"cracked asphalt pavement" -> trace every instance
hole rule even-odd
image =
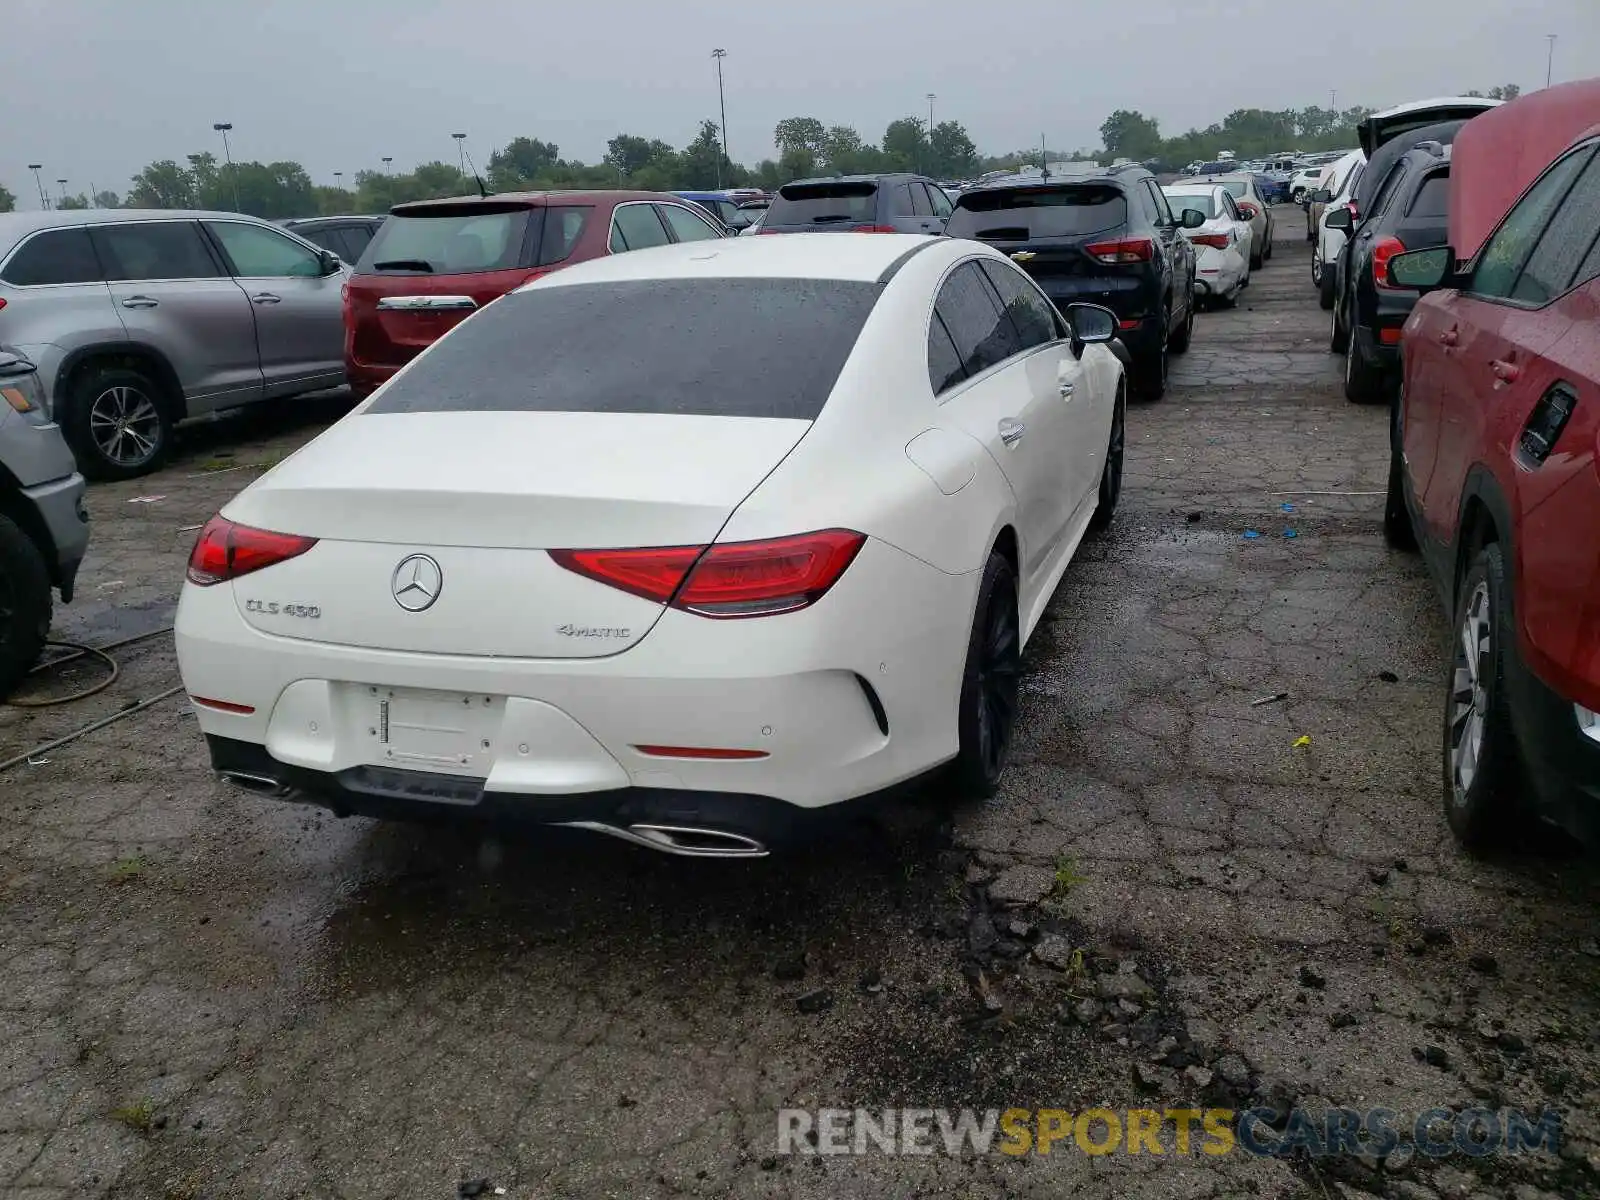
[[[1132,408],[1123,506],[1110,533],[1083,546],[1029,652],[1018,753],[995,800],[948,809],[932,794],[884,814],[880,826],[782,859],[692,864],[581,836],[500,839],[335,818],[220,787],[180,695],[0,774],[0,1195],[26,1200],[102,1197],[447,1197],[500,1187],[511,1197],[1382,1197],[1536,1199],[1600,1194],[1599,872],[1557,840],[1533,839],[1486,863],[1460,854],[1442,822],[1439,754],[1446,625],[1419,561],[1384,548],[1379,527],[1387,449],[1385,412],[1345,403],[1300,241],[1282,240],[1236,309],[1204,313],[1164,400]],[[1322,1159],[1141,1153],[843,1157],[776,1154],[778,1108],[1167,1106],[1559,1109],[1566,1131],[1560,1154]],[[182,456],[155,478],[91,489],[94,539],[77,603],[58,612],[57,637],[100,644],[168,626],[193,530],[246,481],[342,412],[338,397],[190,431]],[[122,676],[100,695],[53,709],[0,708],[0,761],[178,682],[168,636],[119,649]],[[93,676],[76,663],[42,686],[57,693]]]

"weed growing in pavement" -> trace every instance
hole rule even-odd
[[[1070,856],[1063,855],[1056,860],[1052,896],[1058,899],[1065,898],[1074,888],[1087,881],[1087,877],[1079,873],[1075,859]]]
[[[154,1127],[153,1106],[147,1098],[118,1107],[110,1112],[112,1118],[138,1133],[148,1135]]]
[[[146,869],[147,864],[141,856],[133,855],[118,860],[112,864],[109,870],[109,881],[114,884],[121,884],[131,882],[141,877]]]

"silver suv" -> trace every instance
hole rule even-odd
[[[176,422],[220,410],[339,385],[344,381],[342,286],[348,270],[334,255],[264,221],[235,214],[149,210],[86,210],[0,214],[0,340],[18,349],[36,365],[55,419],[64,430],[85,476],[114,479],[135,477],[155,469],[169,451]]]
[[[26,674],[41,653],[51,622],[52,588],[58,588],[64,601],[70,601],[77,572],[88,542],[87,516],[83,506],[85,483],[59,430],[45,412],[45,398],[32,363],[0,347],[0,700]]]

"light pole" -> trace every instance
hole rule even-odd
[[[728,159],[725,100],[722,64],[727,52],[722,48],[717,48],[712,51],[712,56],[716,62],[719,96],[719,106],[721,118],[721,156],[718,161],[716,173],[717,187],[720,191],[722,184],[722,159]]]
[[[458,145],[458,155],[460,166],[460,172],[464,179],[466,173],[466,166],[464,148],[464,144],[467,134],[463,132],[458,132],[451,135]]]
[[[40,175],[43,164],[28,164],[28,169],[34,173],[41,206],[41,210],[47,210],[49,206],[48,198],[42,184],[42,179]]]
[[[393,160],[393,156],[384,156],[381,160],[384,165],[385,176],[389,176],[391,174],[390,165]]]
[[[1557,34],[1547,34],[1548,47],[1547,58],[1547,69],[1546,88],[1550,87],[1552,82],[1553,52],[1557,38]]]
[[[232,185],[235,212],[241,209],[237,182],[237,176],[231,161],[231,149],[228,134],[234,127],[231,123],[222,122],[213,124],[213,129],[221,134],[224,145],[225,157]]]
[[[927,136],[930,161],[928,165],[931,171],[937,164],[932,161],[933,157],[932,133],[934,126],[934,103],[936,95],[930,92],[925,95],[928,105],[928,113]]]
[[[65,185],[67,184],[68,180],[63,178],[57,180],[60,190],[60,200],[64,203],[66,199]]]

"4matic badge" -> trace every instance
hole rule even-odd
[[[564,624],[556,628],[556,632],[564,637],[579,638],[625,639],[631,636],[631,629],[626,627],[598,627]]]

